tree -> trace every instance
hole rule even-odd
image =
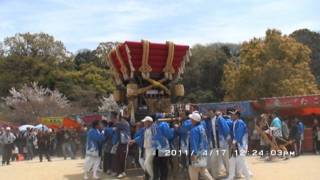
[[[61,62],[69,58],[70,58],[71,54],[66,49],[63,43],[60,41],[55,40],[54,37],[49,35],[45,33],[19,33],[14,36],[5,38],[4,43],[4,49],[6,50],[5,54],[8,56],[12,55],[21,56],[29,56],[33,57],[37,56],[46,57],[52,57],[49,59],[53,60],[52,59],[59,61],[57,62]]]
[[[2,42],[0,42],[0,58],[4,56],[4,51],[5,53],[4,49],[4,46]]]
[[[53,75],[52,72],[57,66],[52,60],[45,60],[41,57],[20,56],[12,55],[11,56],[0,58],[0,96],[7,96],[11,87],[21,88],[24,84],[36,81],[43,85],[50,87],[51,81],[50,75]]]
[[[20,88],[25,84],[36,81],[41,85],[52,90],[58,90],[67,96],[67,97],[76,107],[84,109],[88,111],[98,111],[99,99],[109,94],[115,88],[104,56],[117,44],[110,42],[100,44],[97,49],[92,51],[87,49],[81,50],[74,56],[66,50],[62,42],[54,39],[54,37],[44,33],[26,34],[17,34],[12,37],[5,38],[3,48],[0,47],[0,52],[4,52],[3,56],[0,55],[0,96],[4,97],[8,95],[11,87]]]
[[[66,69],[57,69],[54,73],[53,71],[54,76],[53,77],[54,87],[62,92],[67,96],[69,100],[77,104],[82,107],[86,107],[86,111],[97,111],[100,103],[99,100],[101,97],[106,96],[112,92],[115,88],[114,84],[112,80],[112,76],[109,70],[105,68],[97,67],[94,63],[90,62],[91,63],[86,63],[82,64],[77,68],[72,69],[69,67]]]
[[[311,61],[310,65],[312,72],[316,78],[319,85],[320,83],[320,33],[318,32],[311,31],[307,29],[301,29],[293,32],[290,36],[294,38],[299,42],[307,46],[311,51]]]
[[[24,85],[21,89],[17,90],[13,87],[10,91],[10,95],[4,98],[6,104],[8,108],[8,115],[11,120],[22,123],[30,123],[32,124],[37,123],[38,118],[42,117],[51,116],[60,116],[64,115],[69,114],[71,110],[70,108],[70,104],[66,97],[58,91],[56,90],[53,91],[47,88],[40,86],[36,83],[32,83],[30,86]]]
[[[309,56],[311,52],[306,46],[297,42],[293,38],[283,35],[278,30],[267,30],[265,39],[259,39],[255,38],[242,44],[240,52],[240,60],[234,59],[226,64],[224,68],[224,86],[226,90],[226,96],[225,100],[240,100],[257,99],[262,97],[283,96],[297,95],[314,94],[319,92],[318,88],[315,82],[315,78],[310,71],[309,62],[310,64],[310,58]]]
[[[205,102],[222,101],[224,96],[225,91],[222,85],[223,69],[224,65],[230,58],[238,55],[239,46],[234,44],[225,44],[217,43],[204,46],[205,45],[195,45],[192,49],[192,54],[190,63],[186,67],[185,73],[184,73],[182,81],[185,87],[186,93],[186,101],[197,102]]]
[[[103,59],[106,58],[108,53],[120,43],[118,42],[103,42],[99,43],[99,44],[95,51],[96,52],[96,56]]]
[[[99,65],[101,65],[101,60],[96,56],[96,52],[94,51],[92,51],[87,49],[83,49],[78,51],[74,58],[74,62],[77,68],[80,67],[81,64],[89,63],[93,63],[98,66]]]

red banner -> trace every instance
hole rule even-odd
[[[265,108],[267,109],[284,108],[290,108],[309,107],[319,107],[320,105],[320,95],[314,95],[312,96],[303,96],[289,97],[285,97],[267,98],[263,99],[265,104]]]

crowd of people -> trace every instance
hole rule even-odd
[[[158,179],[162,180],[171,179],[185,179],[196,180],[200,177],[203,179],[233,179],[236,177],[243,177],[249,180],[253,175],[246,161],[246,156],[251,155],[255,155],[270,161],[272,156],[286,160],[292,156],[297,157],[303,152],[302,147],[304,136],[304,124],[297,118],[285,118],[282,121],[277,112],[270,114],[266,114],[248,123],[256,125],[279,145],[289,142],[286,146],[286,152],[278,153],[272,155],[272,146],[266,142],[257,131],[255,127],[248,125],[241,119],[241,115],[239,111],[229,109],[225,112],[210,110],[205,114],[201,114],[197,111],[191,112],[180,112],[177,118],[166,118],[164,114],[158,113],[151,116],[147,116],[139,122],[135,124],[130,124],[126,116],[120,116],[114,112],[110,119],[101,122],[95,121],[88,133],[88,143],[84,169],[85,173],[84,177],[86,180],[91,169],[95,178],[99,178],[98,173],[100,166],[106,174],[116,177],[121,178],[126,176],[126,168],[130,162],[127,159],[133,159],[133,163],[140,166],[145,171],[145,179]],[[320,132],[320,127],[316,119],[313,126],[314,149],[316,153],[319,153]]]
[[[271,133],[277,144],[286,144],[286,142],[290,142],[287,146],[288,149],[294,157],[298,156],[304,151],[302,151],[304,136],[304,125],[302,121],[295,117],[291,118],[284,118],[284,120],[281,120],[277,113],[275,112],[271,114],[262,114],[260,119],[254,119],[254,123],[260,127],[261,129],[269,134]],[[250,147],[256,150],[263,151],[261,154],[265,156],[270,154],[270,145],[265,142],[263,138],[261,138],[259,134],[255,128],[252,128],[252,132],[250,134]],[[289,159],[289,156],[286,156],[285,159]],[[267,157],[270,158],[270,156]]]
[[[287,147],[290,152],[292,152],[292,157],[297,157],[303,153],[303,143],[305,135],[305,126],[303,122],[296,117],[284,117],[282,121],[276,112],[269,115],[264,113],[263,115],[267,121],[263,121],[256,119],[253,122],[257,124],[265,131],[269,129],[273,129],[273,136],[279,141],[276,141],[280,144],[286,141],[291,142]],[[267,151],[270,147],[260,136],[258,132],[254,128],[250,128],[253,130],[250,133],[250,148],[254,148],[252,149]],[[312,149],[315,154],[320,154],[320,125],[318,119],[314,118],[311,126],[312,130]],[[269,153],[264,153],[265,156]]]
[[[9,165],[10,161],[21,160],[33,160],[34,156],[38,156],[41,163],[44,157],[49,161],[51,161],[51,156],[63,156],[65,160],[69,157],[74,160],[77,153],[84,158],[85,154],[86,138],[86,128],[79,130],[59,128],[61,129],[51,129],[45,128],[41,129],[31,128],[27,128],[23,132],[18,129],[12,130],[10,126],[5,128],[1,128],[0,133],[0,149],[2,152],[2,165]]]
[[[277,140],[280,145],[284,141],[292,141],[287,150],[295,152],[294,157],[302,154],[302,144],[304,136],[304,124],[297,118],[287,118],[281,119],[276,112],[269,114],[264,114],[260,117],[255,119],[247,124],[241,118],[241,112],[229,108],[226,112],[216,111],[212,109],[205,114],[201,114],[197,111],[190,112],[186,111],[180,111],[178,117],[168,119],[164,113],[157,113],[153,115],[144,117],[141,121],[134,124],[130,123],[127,115],[120,115],[114,111],[107,120],[93,121],[89,130],[85,127],[79,130],[61,129],[36,129],[28,128],[24,131],[15,131],[8,127],[0,129],[0,141],[2,153],[2,165],[10,164],[10,161],[20,159],[31,160],[38,155],[41,163],[45,157],[50,162],[52,156],[57,156],[74,159],[78,155],[85,159],[84,168],[84,179],[88,179],[89,173],[93,171],[93,178],[98,180],[100,170],[113,177],[122,178],[126,176],[126,169],[131,166],[142,168],[145,173],[145,179],[149,180],[183,179],[198,180],[200,176],[203,179],[233,179],[239,176],[249,180],[253,175],[246,161],[246,156],[252,154],[253,150],[261,152],[255,155],[270,158],[270,144],[266,143],[254,127],[250,126],[252,122]],[[312,125],[314,153],[320,154],[320,125],[315,119]],[[289,159],[288,155],[279,158]]]
[[[115,112],[108,121],[99,122],[95,120],[92,124],[92,128],[88,131],[86,155],[84,169],[84,178],[88,180],[88,175],[91,169],[93,172],[93,178],[99,178],[98,173],[100,164],[103,164],[103,171],[115,177],[121,178],[126,176],[126,160],[128,156],[135,154],[134,159],[145,172],[145,178],[151,180],[155,179],[166,180],[172,178],[198,180],[199,176],[205,179],[221,178],[232,179],[240,174],[249,180],[252,175],[246,162],[246,157],[248,146],[248,129],[246,124],[240,117],[240,111],[228,111],[224,114],[219,111],[210,110],[208,114],[202,116],[198,111],[190,112],[181,112],[179,118],[167,123],[164,114],[158,113],[152,116],[147,116],[139,123],[135,124],[135,130],[132,132],[128,119],[124,116],[119,117]],[[137,154],[131,151],[137,150]]]

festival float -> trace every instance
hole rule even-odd
[[[113,97],[118,104],[127,106],[127,110],[129,114],[131,122],[135,122],[135,118],[140,118],[148,114],[151,114],[159,112],[164,113],[171,113],[171,99],[174,97],[184,97],[184,89],[183,85],[179,83],[181,76],[184,72],[185,65],[189,60],[190,54],[190,48],[186,45],[179,45],[169,42],[162,44],[150,42],[146,40],[142,40],[141,42],[136,42],[126,41],[117,45],[114,49],[109,52],[107,59],[108,64],[112,71],[113,77],[116,84],[116,89],[113,93]]]

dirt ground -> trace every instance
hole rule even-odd
[[[44,162],[40,163],[39,160],[19,162],[14,162],[9,166],[0,166],[0,180],[81,180],[83,176],[82,177],[83,159],[71,160],[64,160],[60,158],[54,158],[52,162]],[[276,160],[272,162],[266,162],[256,157],[248,157],[249,166],[254,175],[252,179],[257,180],[320,180],[320,155],[317,156],[313,155],[305,155],[285,161],[281,160]],[[124,179],[142,179],[138,177],[142,174],[138,171],[134,170],[127,173],[131,176]],[[103,179],[115,179],[103,175]]]

